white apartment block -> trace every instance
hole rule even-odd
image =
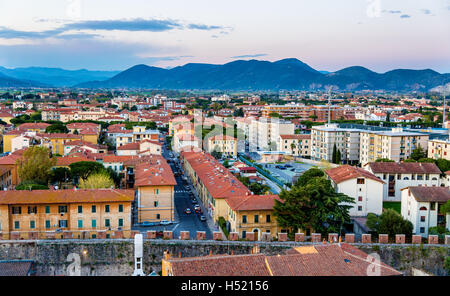
[[[441,185],[441,181],[440,177],[441,171],[434,163],[407,163],[385,162],[372,162],[365,165],[363,168],[367,170],[385,182],[383,189],[383,201],[401,201],[401,189],[413,186],[420,186],[437,187]]]
[[[449,187],[433,187],[431,188],[422,186],[420,187],[413,187],[403,188],[401,194],[401,215],[413,224],[413,233],[427,237],[429,228],[440,225],[444,226],[448,229],[450,226],[450,212],[446,215],[440,214],[440,207],[448,201],[450,200],[450,194]]]
[[[332,184],[336,191],[336,192],[345,194],[350,197],[353,197],[355,202],[349,211],[349,215],[355,217],[367,216],[368,213],[374,213],[378,215],[382,214],[383,204],[383,185],[386,183],[373,174],[367,171],[357,167],[348,165],[345,165],[334,168],[325,171]]]
[[[287,155],[295,156],[305,158],[310,158],[311,152],[311,134],[291,134],[289,135],[280,135],[278,141],[279,141],[278,146],[282,152],[286,152]]]
[[[252,120],[249,129],[249,151],[279,150],[281,148],[278,147],[279,141],[278,142],[279,135],[284,134],[295,134],[295,125],[289,121],[282,120],[277,118],[268,118],[262,117],[257,120]]]
[[[359,161],[360,149],[360,134],[361,130],[350,128],[339,128],[337,124],[326,124],[322,126],[313,126],[311,130],[311,159],[319,161],[324,160],[331,162],[333,153],[334,144],[336,144],[336,148],[340,150],[341,156],[341,160],[345,163],[356,163]]]
[[[440,140],[436,139],[434,140],[429,140],[428,143],[428,150],[427,154],[428,158],[438,159],[442,158],[443,159],[450,160],[450,141],[448,140]]]
[[[386,158],[398,162],[409,158],[409,157],[416,147],[421,146],[425,151],[427,148],[427,144],[429,136],[425,134],[414,132],[404,132],[402,128],[394,128],[390,131],[368,131],[370,130],[361,131],[360,136],[360,163],[363,165],[381,158]]]

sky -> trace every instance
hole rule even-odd
[[[333,71],[356,65],[365,67],[380,73],[399,68],[416,69],[432,69],[441,73],[450,73],[450,0],[269,0],[164,0],[122,0],[0,0],[0,65],[9,68],[34,66],[97,70],[124,70],[136,64],[144,64],[166,68],[192,63],[204,63],[223,64],[238,59],[253,59],[274,61],[286,58],[296,58],[318,70]]]

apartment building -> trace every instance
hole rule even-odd
[[[362,167],[367,170],[385,182],[383,186],[383,201],[401,201],[401,189],[408,187],[422,186],[433,187],[437,187],[441,185],[440,175],[441,173],[440,169],[433,163],[407,163],[385,162],[371,162]]]
[[[303,121],[311,121],[324,122],[328,120],[328,113],[330,108],[331,113],[330,118],[332,120],[338,120],[345,116],[345,109],[341,107],[337,106],[333,106],[329,107],[325,105],[308,105],[291,103],[284,105],[266,105],[261,111],[262,117],[268,117],[272,113],[278,113],[282,117],[299,117]]]
[[[237,139],[233,137],[226,135],[219,135],[208,138],[206,142],[206,150],[208,153],[212,153],[213,151],[220,152],[221,152],[223,156],[230,157],[236,157],[237,155]]]
[[[158,141],[159,139],[159,131],[157,130],[146,130],[146,126],[134,126],[132,132],[114,134],[115,140],[114,140],[116,147],[117,148],[118,148],[126,144],[139,142],[142,141],[147,140],[151,140]]]
[[[344,163],[354,164],[359,162],[360,154],[360,129],[352,128],[341,128],[336,124],[326,124],[322,126],[313,126],[311,130],[311,159],[318,161],[325,160],[331,162],[333,158],[333,153],[334,145],[336,145],[336,149],[339,149],[341,156],[341,161]]]
[[[276,238],[280,230],[279,228],[274,215],[273,217],[273,208],[275,204],[275,200],[281,201],[277,195],[254,195],[250,194],[243,197],[232,197],[225,199],[228,209],[226,220],[227,222],[227,227],[230,232],[238,232],[241,238],[246,238],[246,234],[251,232],[255,234],[255,239],[260,241],[262,233],[267,233]]]
[[[450,212],[445,215],[440,212],[441,206],[450,200],[450,192],[449,187],[440,187],[412,186],[401,189],[401,215],[413,224],[413,233],[427,237],[428,233],[430,227],[443,226],[447,229],[450,227]]]
[[[281,152],[285,152],[287,155],[296,156],[304,158],[311,158],[311,134],[291,134],[289,135],[280,135],[278,140],[280,149]]]
[[[158,222],[162,220],[165,220],[173,222],[175,218],[174,186],[178,184],[177,183],[170,167],[164,158],[155,156],[146,158],[145,162],[141,162],[134,167],[134,172],[135,178],[134,187],[137,188],[137,222],[140,223],[147,221],[148,222]],[[130,168],[130,164],[126,164],[126,168]],[[126,175],[130,174],[129,169]]]
[[[295,133],[295,125],[289,121],[282,120],[277,118],[266,118],[262,117],[257,120],[252,120],[249,127],[249,147],[250,151],[276,150],[280,150],[279,143],[278,139],[280,135],[293,134]]]
[[[131,223],[131,205],[134,200],[134,190],[107,189],[78,190],[44,190],[22,191],[0,191],[0,232],[3,239],[36,239],[55,238],[60,239],[64,237],[65,233],[69,232],[72,238],[97,238],[100,232],[104,233],[106,238],[113,238],[116,231],[123,231],[124,237],[130,237]]]
[[[427,149],[427,143],[430,135],[416,132],[409,132],[405,131],[401,128],[392,128],[392,131],[361,131],[360,136],[360,163],[363,165],[381,158],[386,158],[398,162],[409,158],[414,149],[420,146],[425,150]]]
[[[347,165],[343,165],[325,171],[328,178],[337,192],[345,194],[350,197],[354,198],[355,204],[350,204],[352,207],[349,211],[350,216],[367,216],[368,213],[374,213],[378,215],[382,214],[383,204],[383,185],[386,183],[373,174],[363,169],[353,166]]]
[[[428,148],[427,153],[428,158],[437,159],[443,159],[450,160],[450,141],[448,140],[443,140],[436,139],[432,140],[428,140]]]

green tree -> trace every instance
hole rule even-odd
[[[366,226],[372,229],[374,233],[381,234],[387,234],[391,237],[393,237],[397,234],[404,234],[408,236],[412,235],[413,226],[411,222],[405,219],[398,213],[392,209],[385,209],[382,214],[378,216],[370,212],[367,217]]]
[[[67,133],[69,132],[66,126],[62,123],[54,123],[46,128],[45,132],[48,133]]]
[[[422,158],[425,158],[426,156],[426,155],[423,149],[419,144],[413,151],[410,156],[410,159],[412,159],[416,161]]]
[[[326,174],[320,169],[316,168],[311,168],[303,173],[297,180],[294,186],[304,186],[312,179],[316,177],[322,177]]]
[[[322,177],[313,177],[303,186],[294,185],[290,191],[284,190],[279,194],[281,201],[276,200],[274,207],[274,214],[277,218],[278,224],[283,228],[287,228],[296,231],[299,229],[303,230],[310,229],[325,234],[332,232],[340,232],[343,225],[350,222],[349,210],[354,199],[341,193],[337,193],[332,186],[330,181]]]
[[[50,174],[50,170],[56,163],[56,158],[50,158],[50,149],[43,147],[35,146],[31,146],[23,153],[22,157],[17,160],[18,172],[19,177],[21,181],[32,181],[36,183],[43,184],[47,184]]]
[[[339,149],[337,149],[336,159],[336,163],[339,164],[341,163],[341,153]]]
[[[79,183],[79,187],[82,189],[97,189],[110,188],[114,188],[114,182],[108,174],[104,172],[100,173],[94,173],[90,175],[87,179],[81,179]]]
[[[50,171],[49,180],[52,183],[58,183],[59,187],[60,186],[62,182],[65,182],[72,179],[71,173],[69,169],[65,167],[58,167],[56,168],[55,168]]]
[[[75,178],[79,178],[85,180],[92,174],[95,173],[100,173],[104,171],[105,169],[102,164],[92,161],[79,161],[81,162],[76,162],[69,165],[71,174]]]
[[[336,143],[334,143],[332,153],[332,163],[336,164],[337,162],[337,150]]]

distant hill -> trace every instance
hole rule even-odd
[[[22,80],[11,77],[8,76],[0,72],[0,87],[43,87],[47,86],[39,82],[33,81]]]
[[[361,90],[426,91],[444,83],[450,82],[450,74],[441,74],[432,70],[395,70],[380,74],[359,66],[350,67],[334,72],[318,71],[297,59],[290,58],[274,62],[254,60],[238,60],[222,65],[189,63],[183,66],[167,69],[142,65],[136,65],[108,79],[81,83],[74,86],[80,88],[136,88],[169,89],[232,90],[314,90],[323,89],[327,86],[333,85],[340,90]]]
[[[33,81],[46,85],[58,87],[69,87],[81,83],[94,80],[105,80],[117,75],[121,71],[90,71],[85,69],[77,70],[68,70],[57,68],[33,67],[9,69],[8,68],[0,67],[0,73],[19,80]]]

